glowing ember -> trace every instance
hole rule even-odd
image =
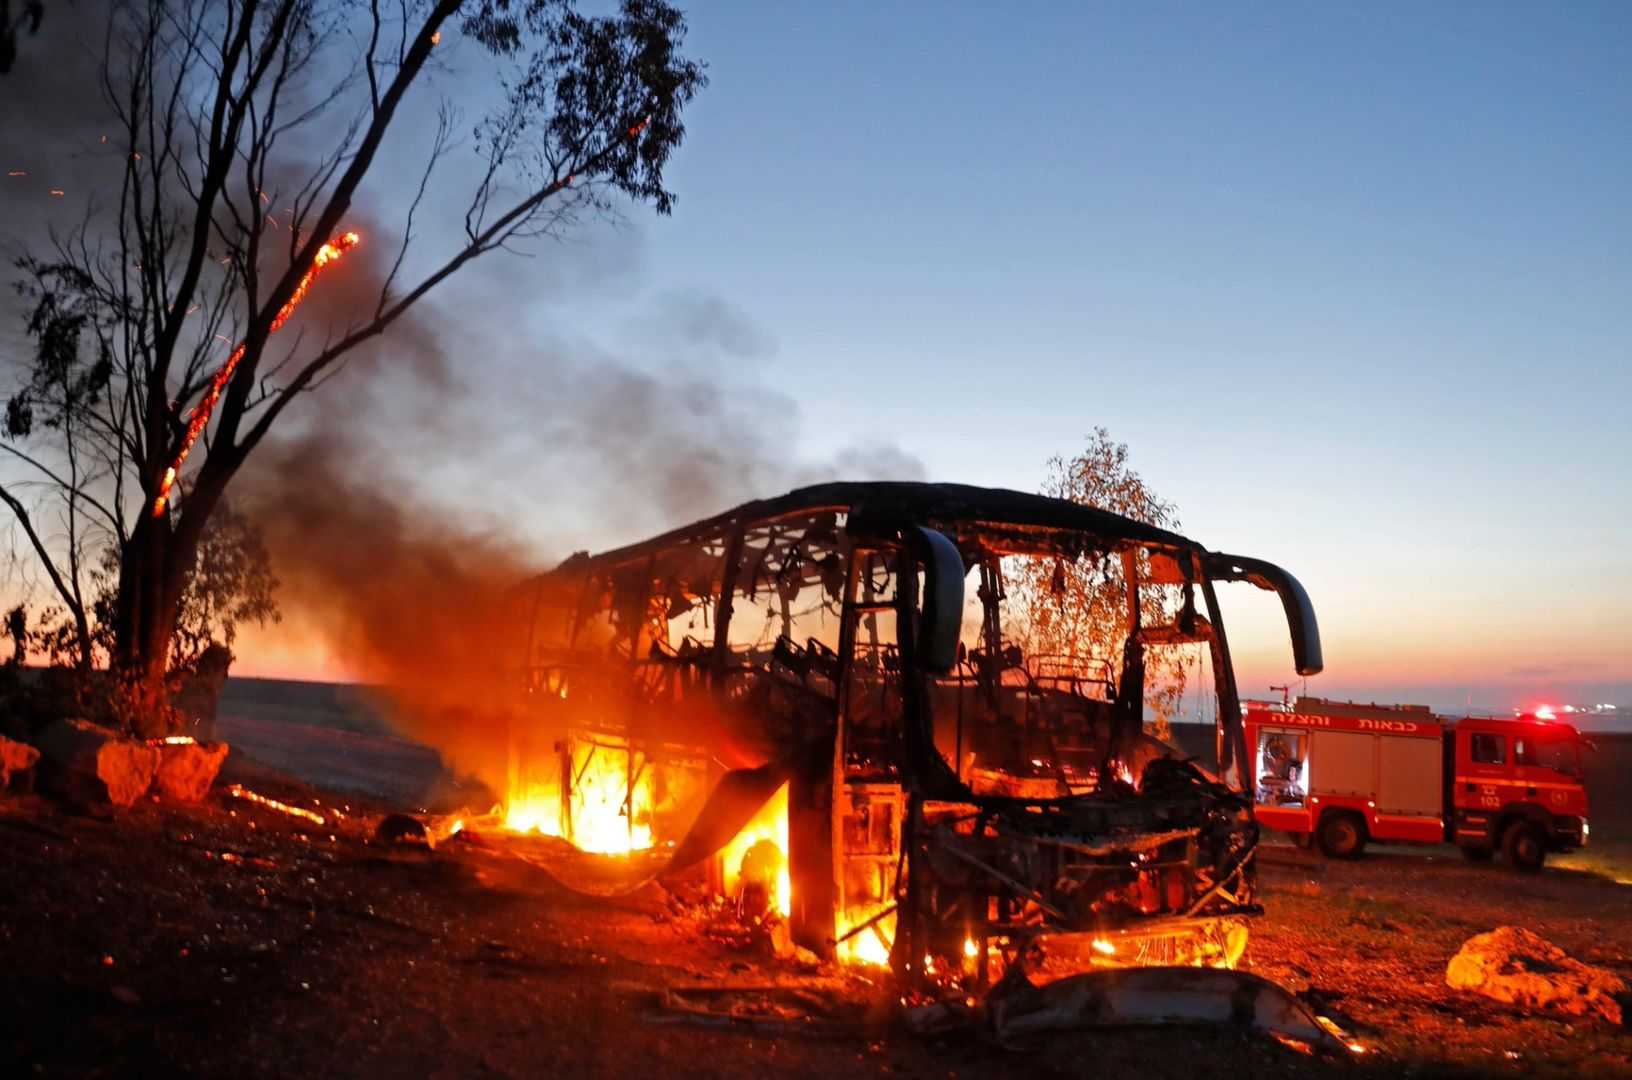
[[[1092,947],[1095,951],[1107,956],[1116,954],[1117,950],[1114,944],[1108,940],[1104,939],[1095,939],[1092,943]]]
[[[256,793],[237,784],[227,787],[227,793],[233,797],[256,803],[289,815],[307,820],[319,825],[327,824],[324,817],[309,810],[291,805]]]
[[[147,744],[151,746],[178,745],[193,745],[197,744],[198,740],[190,736],[170,736],[166,737],[148,740]]]
[[[979,947],[973,938],[966,938],[964,945],[964,955],[966,958],[973,959],[977,958],[979,954]]]
[[[176,479],[192,447],[206,427],[215,406],[247,348],[247,343],[241,343],[215,374],[203,397],[192,411],[185,436],[173,462],[167,469],[154,502],[152,517],[157,518],[163,516]],[[345,232],[333,242],[322,245],[290,297],[273,319],[268,332],[275,333],[287,320],[303,299],[313,280],[324,267],[337,259],[361,240],[356,232]]]
[[[745,856],[758,844],[765,842],[774,845],[781,858],[775,886],[774,900],[777,911],[785,917],[791,914],[791,884],[786,858],[789,849],[788,830],[788,787],[784,784],[736,837],[720,853],[723,862],[726,896],[738,896],[743,888],[742,872]]]

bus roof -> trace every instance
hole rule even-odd
[[[590,556],[580,552],[567,561],[576,566],[588,558],[595,562],[619,563],[667,546],[699,540],[740,525],[823,509],[851,511],[864,506],[871,512],[887,513],[918,522],[978,521],[1072,531],[1155,544],[1199,549],[1199,545],[1176,533],[1107,511],[1062,499],[1011,490],[958,484],[896,481],[830,482],[803,487],[779,496],[744,503],[732,509],[658,535],[647,540]]]

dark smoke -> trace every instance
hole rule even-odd
[[[314,397],[302,430],[258,451],[241,480],[250,511],[266,531],[291,624],[313,630],[365,680],[388,687],[405,733],[440,749],[452,765],[504,790],[508,725],[501,661],[517,647],[503,614],[510,590],[577,548],[621,545],[802,483],[834,478],[918,478],[919,463],[888,444],[854,448],[825,464],[798,457],[793,440],[800,414],[795,402],[702,357],[657,373],[601,353],[580,361],[558,346],[522,348],[489,335],[458,335],[449,305],[394,332],[423,354],[413,363],[401,363],[391,344],[357,360],[343,378]],[[740,361],[743,342],[768,352],[762,332],[715,303],[674,321],[681,348]]]
[[[462,525],[458,518],[398,496],[396,482],[373,474],[367,453],[360,453],[343,435],[312,433],[270,448],[254,472],[247,506],[265,531],[282,587],[280,603],[297,627],[323,635],[331,652],[344,658],[365,681],[386,687],[396,707],[394,718],[408,735],[439,747],[452,765],[498,787],[503,777],[504,730],[495,659],[504,643],[499,618],[506,591],[539,567],[539,561],[511,538]]]

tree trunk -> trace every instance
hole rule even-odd
[[[166,678],[169,648],[179,597],[167,597],[165,570],[176,554],[169,523],[143,515],[121,551],[119,588],[116,600],[110,668],[116,683],[107,689],[127,708],[114,708],[115,715],[122,715],[135,734],[152,737],[169,734]]]
[[[158,725],[168,714],[168,659],[181,601],[206,524],[239,464],[218,453],[210,458],[196,478],[178,517],[141,515],[121,553],[119,591],[116,599],[111,667],[136,693],[139,712],[151,714],[137,719],[139,724]]]

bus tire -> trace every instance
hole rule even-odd
[[[1546,838],[1539,826],[1532,822],[1521,820],[1508,825],[1503,835],[1502,847],[1504,859],[1512,869],[1524,873],[1535,873],[1541,870],[1545,862],[1546,848]]]
[[[1347,860],[1359,858],[1364,850],[1367,838],[1364,821],[1358,814],[1347,811],[1331,811],[1322,817],[1316,831],[1316,842],[1323,854],[1330,858]]]

